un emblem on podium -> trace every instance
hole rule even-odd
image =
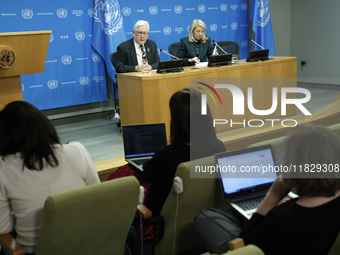
[[[4,46],[0,46],[0,67],[2,68],[6,68],[6,69],[10,68],[14,65],[15,61],[15,55],[14,51],[9,48],[10,47]]]

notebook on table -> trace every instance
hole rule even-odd
[[[275,181],[277,174],[275,171],[265,171],[265,169],[274,169],[275,165],[271,145],[262,146],[234,151],[220,153],[215,155],[217,165],[225,171],[219,171],[220,182],[222,186],[223,194],[226,201],[234,208],[245,217],[249,219],[262,201],[271,184]]]
[[[143,171],[142,167],[145,162],[150,159],[154,155],[156,151],[167,144],[165,124],[161,123],[159,124],[150,124],[134,125],[130,125],[122,126],[125,160],[140,170]]]

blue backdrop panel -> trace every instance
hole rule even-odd
[[[102,57],[91,46],[92,37],[94,0],[61,0],[57,1],[49,0],[37,0],[33,1],[21,0],[2,0],[2,7],[0,11],[0,32],[52,30],[52,35],[50,41],[44,72],[40,74],[22,75],[22,83],[24,100],[32,103],[40,109],[47,109],[103,101],[107,101],[107,93],[105,71],[105,63]],[[248,0],[174,0],[170,1],[160,0],[119,0],[120,8],[127,39],[132,38],[132,29],[135,22],[141,18],[150,22],[150,32],[149,39],[154,40],[159,48],[167,51],[169,44],[180,41],[181,38],[188,35],[188,29],[192,20],[198,18],[203,20],[207,26],[206,34],[216,41],[236,41],[240,46],[240,58],[246,58],[249,51],[248,42],[249,37],[248,18]],[[116,0],[99,0],[113,6],[119,2]],[[160,53],[161,60],[171,59],[166,54]],[[118,45],[113,45],[114,52]]]
[[[50,41],[44,72],[39,74],[24,75],[21,77],[24,100],[32,103],[40,109],[47,109],[103,101],[107,100],[107,93],[104,62],[100,56],[91,47],[93,16],[93,0],[62,0],[54,1],[50,0],[46,1],[9,0],[3,1],[0,16],[0,32],[31,31],[52,30]]]

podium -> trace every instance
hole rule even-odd
[[[48,48],[51,31],[34,31],[32,32],[24,32],[0,33],[0,110],[10,102],[23,99],[20,75],[36,73],[39,73],[44,71],[45,62]]]

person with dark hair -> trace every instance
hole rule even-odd
[[[290,167],[291,171],[279,176],[272,185],[261,204],[250,220],[244,224],[239,224],[239,236],[244,239],[245,244],[254,244],[263,250],[266,255],[295,254],[327,254],[335,240],[340,230],[340,181],[339,177],[340,149],[340,142],[337,137],[324,127],[309,124],[296,127],[285,141],[285,150],[282,155],[282,162],[284,166]],[[322,174],[315,175],[306,169],[312,168],[314,164],[327,166]],[[197,217],[195,224],[201,236],[205,236],[203,232],[210,232],[209,225],[204,224],[205,230]],[[300,196],[291,200],[286,197],[291,189]],[[232,217],[227,217],[228,224],[234,229],[237,221]],[[215,243],[205,240],[204,242],[209,244],[208,251],[218,246],[216,239]],[[228,240],[233,239],[226,227],[224,238]],[[300,166],[307,170],[301,176],[300,172]],[[228,248],[224,247],[222,252],[226,252]]]
[[[215,131],[213,127],[211,114],[208,107],[207,115],[201,115],[200,104],[200,93],[194,89],[188,88],[175,92],[171,98],[169,103],[171,115],[170,134],[170,144],[156,152],[152,159],[143,164],[143,175],[151,183],[145,200],[145,206],[149,208],[154,215],[159,215],[162,207],[171,189],[177,167],[180,163],[207,156],[214,155],[215,153],[225,151],[225,147],[223,143],[217,139]]]
[[[185,65],[192,65],[199,64],[202,60],[202,62],[206,62],[208,58],[212,55],[216,55],[218,51],[214,52],[214,48],[211,42],[210,36],[205,35],[206,25],[203,21],[199,19],[192,20],[189,30],[189,35],[181,39],[181,47],[178,52],[177,57],[183,58]]]
[[[42,222],[42,212],[45,200],[50,195],[82,187],[100,182],[96,169],[89,155],[84,146],[77,142],[61,145],[60,141],[55,128],[48,118],[39,110],[29,103],[22,101],[16,101],[10,103],[0,111],[0,234],[7,233],[15,229],[17,241],[23,246],[27,254],[34,253],[34,247],[37,242]]]

